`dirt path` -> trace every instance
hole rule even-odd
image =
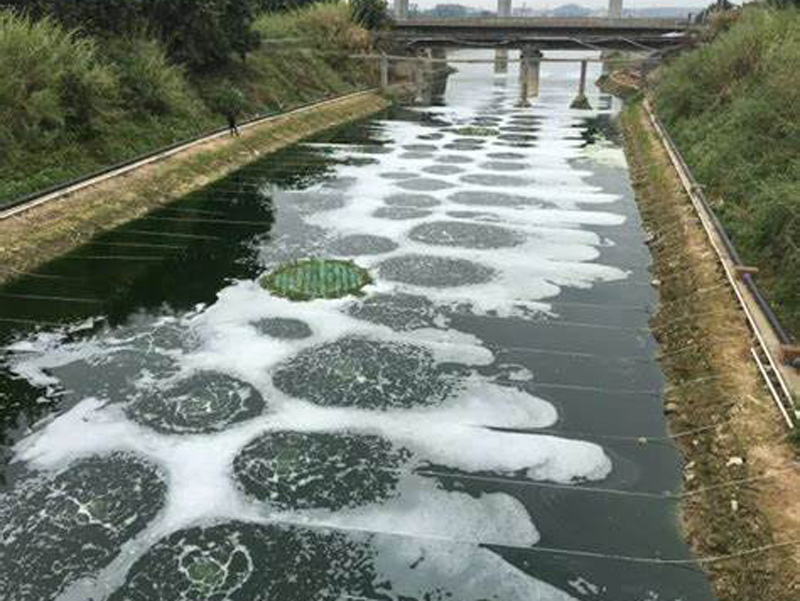
[[[687,495],[680,517],[684,533],[699,557],[734,554],[750,549],[800,539],[800,469],[797,446],[788,441],[785,427],[762,382],[750,354],[752,336],[713,251],[674,170],[640,103],[628,106],[622,119],[629,163],[641,213],[652,235],[653,277],[660,281],[661,306],[651,324],[662,347],[661,362],[671,385],[664,402],[673,434],[681,434],[676,439],[687,461],[684,472]],[[759,553],[705,564],[720,601],[797,601],[800,597],[800,545],[785,545]],[[756,478],[744,485],[733,481]]]
[[[13,278],[87,241],[98,233],[135,218],[224,176],[234,170],[264,155],[278,150],[322,130],[372,114],[387,107],[389,102],[377,94],[370,93],[340,99],[310,110],[286,115],[246,129],[239,138],[224,136],[191,147],[163,160],[99,183],[0,222],[0,283]]]

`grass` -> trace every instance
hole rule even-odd
[[[35,22],[0,10],[0,135],[0,205],[28,194],[224,125],[225,120],[214,107],[222,91],[238,88],[242,93],[244,114],[276,113],[301,104],[375,85],[378,78],[374,67],[346,57],[369,48],[370,35],[351,21],[347,5],[324,4],[297,11],[262,15],[255,24],[265,43],[244,62],[236,60],[223,69],[194,77],[169,61],[160,43],[146,37],[117,40],[84,38],[48,20]]]
[[[0,222],[0,276],[0,282],[13,278],[13,273],[27,271],[84,243],[100,232],[142,215],[148,211],[199,189],[257,158],[253,149],[261,156],[282,148],[321,130],[342,124],[386,108],[389,103],[375,93],[343,99],[311,111],[289,114],[243,131],[241,137],[223,137],[134,171],[124,178],[114,178],[71,195],[68,205],[53,202],[31,210],[17,218]]]
[[[715,210],[745,261],[760,268],[759,279],[784,325],[796,334],[800,332],[800,69],[800,11],[754,8],[743,11],[740,17],[712,40],[695,51],[683,55],[659,73],[654,95],[657,110],[711,201]]]
[[[751,335],[736,302],[710,253],[709,243],[701,226],[693,218],[690,202],[639,101],[630,102],[622,113],[622,125],[637,203],[647,229],[654,234],[652,276],[661,280],[659,309],[649,323],[660,348],[660,362],[669,385],[664,400],[676,406],[667,416],[672,433],[719,424],[715,428],[674,439],[688,462],[684,465],[684,490],[692,494],[682,502],[678,513],[685,536],[697,556],[723,555],[770,544],[783,537],[786,518],[797,511],[784,489],[797,484],[791,476],[780,482],[764,480],[758,487],[730,487],[731,480],[756,475],[785,464],[785,431],[773,408],[749,353]],[[729,601],[750,601],[757,599],[788,601],[796,598],[794,576],[797,572],[792,548],[759,555],[758,570],[751,569],[751,558],[743,557],[701,566],[708,572],[717,597]],[[731,456],[747,459],[738,474],[726,465]]]

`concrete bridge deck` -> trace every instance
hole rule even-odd
[[[664,19],[608,18],[531,18],[500,17],[473,19],[401,19],[396,21],[387,36],[396,41],[411,46],[462,46],[479,45],[497,47],[533,44],[542,49],[606,49],[661,48],[679,43],[685,38],[689,25],[685,20]]]

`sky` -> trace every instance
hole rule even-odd
[[[591,8],[599,8],[608,6],[608,0],[512,0],[512,6],[526,6],[532,8],[554,8],[563,4],[576,3]],[[672,7],[691,7],[704,6],[710,3],[710,0],[623,0],[623,6],[631,8]],[[422,8],[429,8],[439,4],[455,3],[477,8],[496,8],[496,0],[410,0],[411,4],[415,3]]]

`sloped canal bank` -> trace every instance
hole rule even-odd
[[[556,64],[544,67],[541,98],[532,109],[516,109],[516,76],[493,76],[476,64],[451,77],[442,104],[413,111],[399,110],[283,151],[140,220],[126,224],[0,290],[4,333],[3,426],[10,447],[2,507],[0,587],[19,599],[503,599],[612,599],[616,601],[712,599],[704,574],[693,566],[675,521],[681,477],[678,455],[666,435],[660,399],[663,383],[648,322],[656,297],[650,285],[649,258],[620,147],[605,136],[612,111],[608,97],[590,97],[598,112],[569,111],[574,76]],[[355,259],[375,280],[362,297],[298,302],[271,296],[258,285],[258,276],[286,262],[310,256]],[[26,427],[47,415],[55,416],[28,433]],[[660,557],[687,562],[665,566]]]

